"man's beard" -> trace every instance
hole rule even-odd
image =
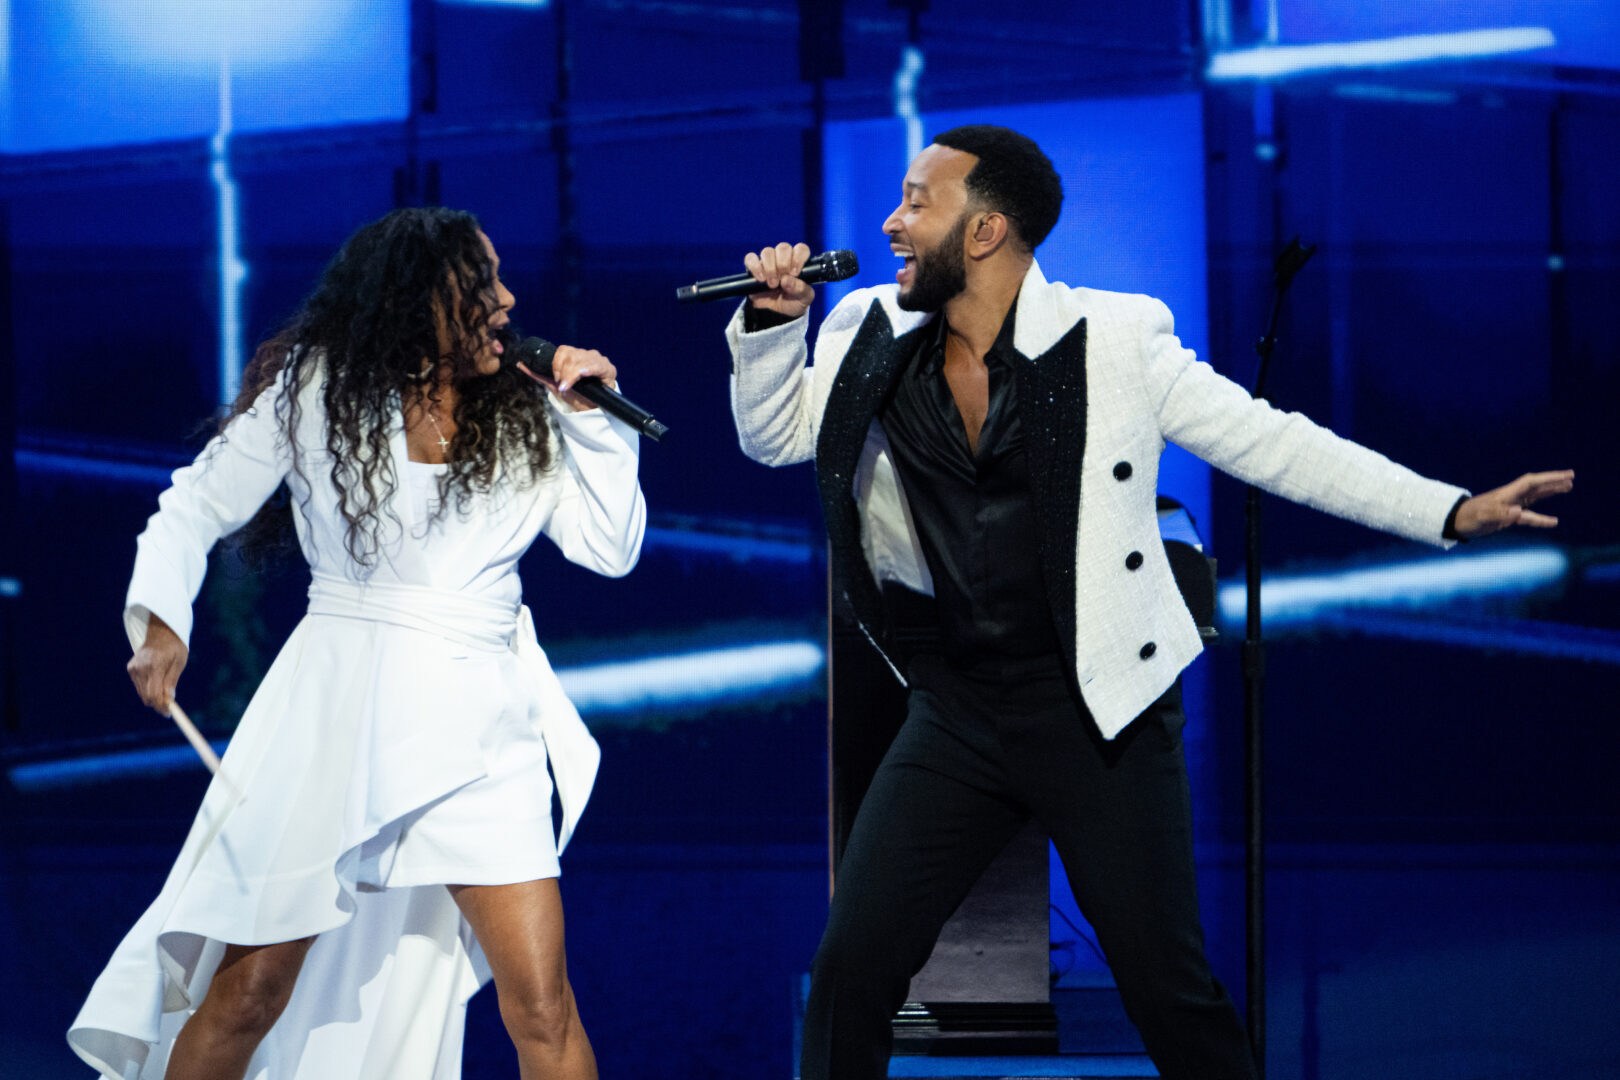
[[[963,246],[968,215],[964,213],[951,231],[942,241],[927,252],[916,251],[914,276],[910,289],[901,291],[897,301],[902,310],[930,313],[939,311],[946,303],[964,291],[966,286],[965,261]]]

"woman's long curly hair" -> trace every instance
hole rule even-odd
[[[532,483],[552,466],[551,422],[544,397],[509,366],[492,375],[480,375],[475,362],[492,333],[490,321],[497,314],[496,273],[473,214],[435,207],[398,209],[354,232],[327,266],[315,288],[281,330],[260,346],[244,372],[242,389],[220,426],[254,406],[284,371],[286,377],[273,405],[291,449],[292,470],[311,487],[321,480],[304,472],[310,448],[297,443],[301,390],[317,379],[326,417],[325,450],[331,457],[330,477],[346,527],[346,552],[363,570],[373,568],[383,547],[387,520],[399,521],[387,507],[400,486],[389,444],[401,420],[402,403],[418,393],[437,404],[445,370],[458,391],[453,416],[458,429],[446,453],[451,466],[440,480],[438,513],[451,504],[463,512],[474,494],[490,491],[499,470],[510,470],[520,483]],[[255,547],[280,529],[273,502],[245,529],[247,547]],[[504,329],[494,334],[511,350],[513,335]]]

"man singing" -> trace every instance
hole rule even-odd
[[[1000,126],[966,126],[943,133],[912,162],[884,231],[902,264],[894,284],[854,291],[826,317],[807,367],[806,327],[813,290],[798,278],[810,251],[783,243],[744,258],[748,270],[771,290],[752,296],[728,325],[734,414],[745,453],[770,466],[815,459],[838,591],[873,644],[892,657],[877,581],[890,580],[937,597],[942,648],[910,662],[908,715],[857,813],[813,971],[803,1041],[804,1080],[862,1080],[886,1076],[893,1016],[947,919],[1000,848],[1032,816],[1051,834],[1077,899],[1106,953],[1126,1008],[1163,1078],[1253,1077],[1251,1051],[1228,995],[1208,969],[1197,912],[1178,675],[1202,649],[1198,632],[1176,588],[1156,525],[1157,462],[1167,440],[1270,492],[1400,536],[1443,546],[1515,525],[1551,528],[1557,520],[1527,509],[1543,497],[1572,489],[1571,471],[1531,474],[1480,496],[1420,476],[1303,418],[1258,402],[1179,344],[1168,307],[1154,298],[1049,284],[1032,254],[1059,218],[1063,188],[1054,167],[1032,140]]]

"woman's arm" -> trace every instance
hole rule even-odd
[[[552,400],[561,438],[559,472],[563,491],[543,530],[570,561],[610,577],[624,576],[637,564],[645,529],[646,507],[638,481],[639,435],[633,428],[597,409],[569,411]]]
[[[218,540],[247,522],[283,480],[290,468],[290,442],[283,436],[277,408],[282,382],[279,378],[248,411],[236,417],[204,449],[193,463],[174,472],[171,486],[158,497],[159,508],[138,538],[135,565],[126,599],[124,622],[132,647],[141,649],[155,620],[171,631],[182,649],[188,647],[192,624],[192,605],[202,585],[209,551]]]
[[[611,417],[571,389],[581,378],[596,377],[611,389],[617,389],[616,368],[605,356],[594,350],[559,345],[552,359],[552,377],[538,379],[552,390],[548,399],[562,437],[559,445],[562,492],[543,530],[572,562],[614,578],[628,573],[638,560],[645,527],[645,502],[638,484],[639,434],[630,426]]]

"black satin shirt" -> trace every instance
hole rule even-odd
[[[965,427],[944,373],[946,323],[943,313],[930,325],[914,355],[909,358],[879,419],[888,440],[932,576],[945,658],[965,673],[997,678],[1060,669],[1062,653],[1045,590],[1023,433],[1017,406],[1016,364],[1024,362],[1013,350],[1016,305],[1009,313],[985,361],[988,369],[988,409],[975,453],[969,449]]]

